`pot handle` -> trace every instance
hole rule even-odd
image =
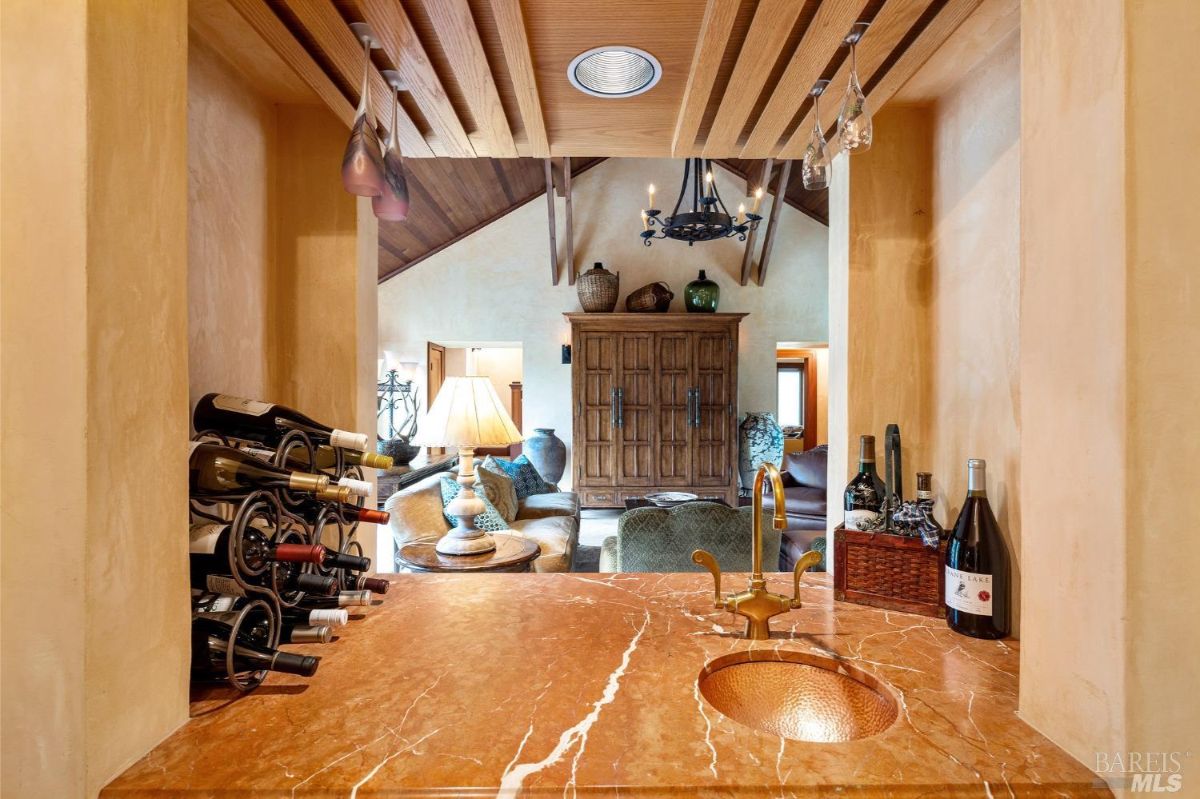
[[[666,290],[667,294],[670,299],[674,299],[675,295],[671,290],[669,285],[664,281],[657,281],[655,285],[662,286]]]

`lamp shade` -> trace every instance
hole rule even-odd
[[[417,446],[451,446],[455,447],[504,446],[521,441],[522,437],[498,397],[489,379],[483,376],[470,377],[447,377],[435,398],[417,435],[411,443]]]

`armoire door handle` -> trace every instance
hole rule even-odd
[[[694,391],[694,426],[698,428],[701,426],[701,390],[697,387]]]
[[[623,388],[616,388],[616,411],[617,427],[623,428]]]

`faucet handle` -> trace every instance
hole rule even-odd
[[[706,568],[712,575],[715,582],[714,607],[718,609],[724,609],[724,603],[721,591],[721,570],[719,565],[714,556],[710,553],[701,549],[693,550],[692,557],[693,562]]]
[[[799,593],[801,574],[807,569],[820,563],[822,556],[821,552],[814,550],[810,550],[798,559],[793,572],[794,586],[793,597],[790,604],[793,609],[802,607]]]

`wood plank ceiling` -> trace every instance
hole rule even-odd
[[[502,212],[501,201],[516,204],[545,189],[541,164],[530,159],[570,156],[580,168],[602,157],[680,157],[698,155],[723,160],[736,171],[760,173],[763,160],[799,159],[815,122],[831,133],[849,70],[844,38],[855,22],[871,22],[856,53],[859,75],[872,110],[877,112],[982,0],[624,0],[226,0],[284,62],[348,125],[358,101],[363,56],[348,23],[366,20],[382,44],[372,55],[371,84],[377,122],[387,124],[390,102],[381,71],[395,68],[402,77],[400,139],[414,177],[413,215],[408,222],[385,225],[381,274],[389,274],[444,244],[445,234],[459,235]],[[567,79],[568,63],[584,50],[619,43],[651,52],[663,64],[662,80],[646,93],[621,99],[597,98],[576,90]],[[798,201],[800,169],[794,169],[789,182],[788,199],[819,219],[826,216],[823,192]],[[821,77],[833,82],[816,120],[808,90]]]

